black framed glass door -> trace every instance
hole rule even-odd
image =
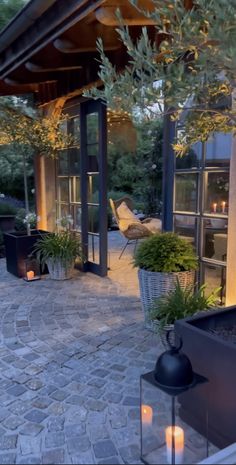
[[[82,242],[84,247],[85,265],[85,271],[90,271],[101,276],[106,276],[107,272],[107,139],[106,116],[106,107],[101,101],[88,101],[81,103],[80,109],[81,133],[81,197],[82,219],[81,231],[82,235]]]

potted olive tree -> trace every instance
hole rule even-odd
[[[76,258],[80,258],[82,261],[82,248],[81,243],[78,238],[67,230],[51,234],[45,235],[40,239],[38,240],[34,250],[37,254],[40,261],[43,266],[47,265],[51,279],[56,280],[64,280],[72,278],[72,272],[74,268]]]
[[[68,146],[72,143],[71,137],[66,135],[61,128],[62,124],[66,117],[53,116],[45,117],[35,110],[26,106],[25,102],[17,101],[17,104],[8,101],[0,105],[0,143],[9,146],[13,152],[18,154],[22,159],[24,188],[25,196],[25,230],[11,232],[4,235],[6,250],[7,271],[19,277],[24,277],[25,271],[25,261],[28,256],[32,254],[33,247],[38,240],[46,232],[37,229],[37,215],[30,210],[28,191],[27,164],[29,158],[38,155],[52,157],[56,158],[59,150]]]
[[[167,294],[174,290],[177,280],[182,288],[193,285],[195,281],[195,272],[198,267],[198,259],[191,244],[174,233],[167,232],[167,233],[156,234],[151,236],[142,242],[135,253],[134,261],[134,265],[139,268],[138,272],[141,300],[145,318],[145,324],[147,328],[151,329],[150,313],[154,300]]]

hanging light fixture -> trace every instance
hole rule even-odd
[[[133,124],[131,116],[128,112],[120,111],[112,111],[108,109],[107,117],[108,131],[108,144],[121,147],[123,151],[126,151],[132,153],[136,152],[137,142],[137,135],[136,130]]]

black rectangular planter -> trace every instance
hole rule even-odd
[[[195,428],[202,434],[205,421],[200,416],[200,412],[208,408],[209,416],[209,440],[219,448],[223,448],[235,442],[236,442],[236,344],[225,340],[212,332],[219,328],[229,328],[236,325],[236,307],[228,307],[226,310],[214,311],[183,320],[177,321],[175,325],[176,333],[182,337],[183,341],[183,351],[190,359],[194,370],[210,380],[200,394],[193,390],[190,397],[181,404],[180,413],[182,419]]]
[[[25,261],[30,254],[31,254],[36,243],[41,237],[42,235],[49,234],[48,232],[40,230],[32,230],[30,237],[24,232],[16,232],[16,231],[4,234],[4,238],[6,251],[6,255],[7,271],[12,274],[20,278],[25,277]],[[44,271],[47,272],[47,270]]]

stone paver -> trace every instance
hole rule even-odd
[[[118,233],[110,233],[109,273],[107,278],[76,272],[72,280],[63,282],[50,281],[49,276],[31,284],[12,276],[6,272],[5,259],[0,261],[0,463],[46,463],[80,464],[85,463],[139,463],[139,376],[153,368],[159,350],[157,337],[144,329],[142,312],[138,292],[137,272],[131,265],[132,246],[118,261],[119,254],[124,240]]]

